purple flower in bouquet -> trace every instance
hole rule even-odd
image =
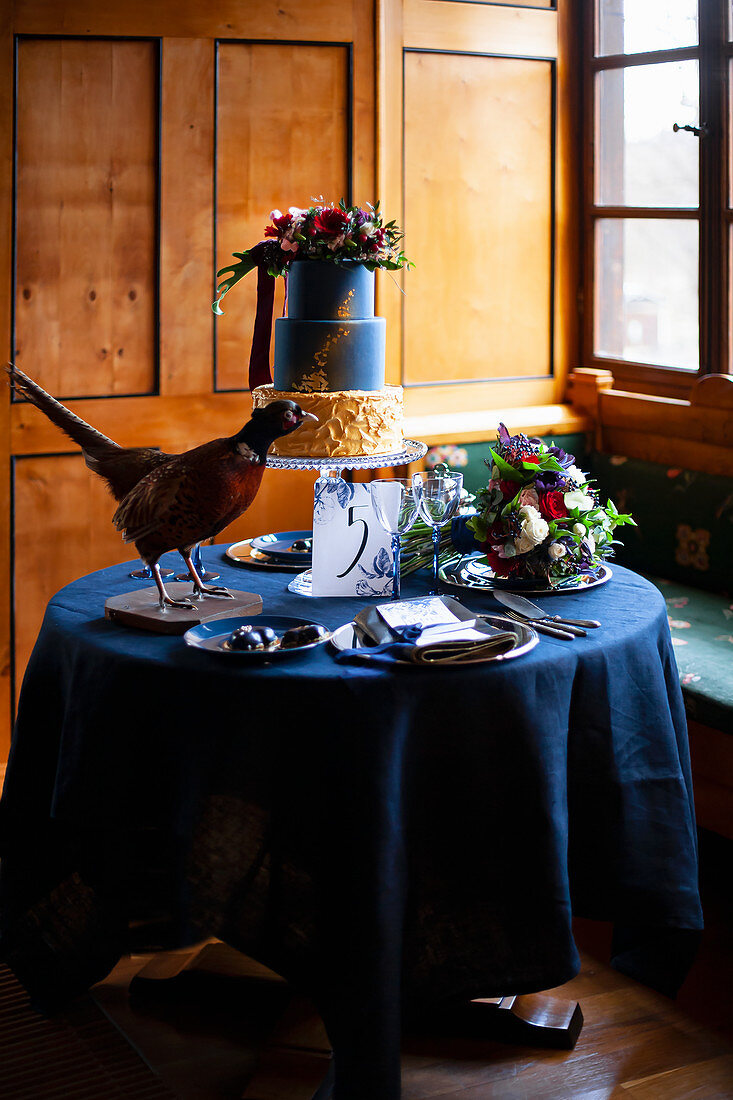
[[[575,464],[575,457],[569,454],[559,447],[553,445],[547,448],[549,454],[553,455],[561,466],[565,469]]]
[[[539,470],[535,478],[535,487],[538,492],[547,492],[556,490],[562,488],[566,484],[567,480],[563,473],[553,470]]]

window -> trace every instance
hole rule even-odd
[[[730,371],[728,334],[732,312],[727,304],[728,270],[731,254],[731,194],[728,149],[728,75],[733,62],[729,0],[597,0],[589,5],[592,25],[587,28],[586,149],[585,166],[586,212],[584,352],[586,362],[611,368],[619,383],[629,388],[686,392],[697,374]]]

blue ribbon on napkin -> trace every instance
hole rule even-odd
[[[392,663],[396,660],[411,661],[411,653],[423,630],[422,624],[409,624],[394,627],[386,624],[394,640],[382,643],[372,647],[368,646],[343,650],[335,654],[335,660],[339,663],[361,662],[368,660],[375,663],[387,665]]]

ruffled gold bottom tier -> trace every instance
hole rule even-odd
[[[403,389],[399,386],[387,386],[377,391],[364,391],[354,390],[330,392],[300,393],[275,390],[271,384],[254,388],[252,392],[253,408],[260,408],[277,399],[289,399],[298,403],[304,410],[318,416],[318,423],[307,420],[291,435],[276,439],[271,452],[280,457],[353,457],[397,453],[403,449]]]

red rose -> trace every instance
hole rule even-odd
[[[528,454],[522,453],[521,456],[522,461],[535,464],[539,463],[540,459],[540,456],[536,454]]]
[[[346,231],[349,225],[348,217],[339,209],[327,207],[320,211],[314,218],[313,223],[317,230],[325,236],[338,236]]]
[[[265,227],[265,237],[277,237],[283,234],[289,229],[292,224],[293,219],[291,214],[289,213],[272,218],[272,225]]]
[[[539,494],[539,500],[538,507],[541,515],[548,520],[556,520],[561,519],[567,516],[568,512],[564,502],[564,496],[562,492],[555,490],[550,490]]]
[[[511,479],[499,479],[499,488],[505,500],[510,500],[514,498],[519,490],[520,486],[518,482]]]
[[[492,549],[486,549],[486,558],[489,565],[492,570],[497,576],[508,577],[516,570],[517,564],[515,559],[505,558],[500,557],[499,553]]]

